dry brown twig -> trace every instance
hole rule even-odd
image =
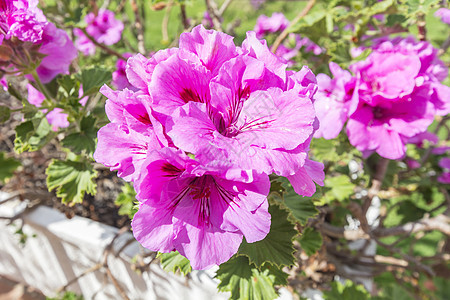
[[[129,227],[124,225],[117,233],[113,238],[109,244],[104,249],[102,261],[99,263],[86,270],[74,278],[70,280],[63,286],[56,291],[58,294],[64,291],[71,285],[83,277],[91,273],[99,270],[104,269],[108,277],[119,293],[121,297],[125,300],[130,300],[126,293],[112,273],[108,265],[108,256],[113,253],[113,248],[114,244],[118,237],[125,233],[129,231]],[[125,245],[120,248],[114,255],[117,257],[123,249],[130,244],[126,241]]]

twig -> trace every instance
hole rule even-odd
[[[163,43],[167,43],[169,42],[168,31],[168,25],[170,18],[170,14],[173,4],[173,0],[170,0],[167,5],[166,8],[165,14],[162,21],[162,29],[161,27],[162,33],[162,37]]]
[[[180,8],[181,18],[184,30],[185,31],[187,31],[189,28],[190,27],[188,17],[187,19],[186,8],[184,4],[185,3],[180,3]]]
[[[124,300],[130,300],[128,296],[127,296],[125,292],[111,272],[106,262],[105,268],[106,270],[106,272],[111,281],[118,291],[121,296]]]
[[[444,215],[440,215],[433,218],[424,218],[415,222],[410,222],[399,226],[380,229],[380,228],[367,232],[362,229],[354,230],[347,230],[343,228],[334,226],[328,223],[323,223],[318,226],[319,230],[326,235],[337,238],[344,238],[348,240],[369,239],[370,236],[377,238],[379,238],[397,235],[412,234],[425,231],[437,230],[445,234],[450,236],[450,218]],[[356,216],[361,213],[356,212]],[[389,246],[395,245],[393,244]]]
[[[112,252],[114,244],[118,237],[129,230],[129,226],[123,226],[117,233],[110,242],[105,248],[104,250],[102,262],[99,263],[86,270],[74,278],[69,281],[63,286],[57,290],[57,293],[60,293],[64,291],[71,285],[80,279],[88,274],[99,270],[103,268],[105,269],[107,275],[110,279],[113,284],[116,288],[123,299],[128,300],[129,299],[125,292],[111,272],[108,265],[108,255]],[[116,256],[122,251],[125,247],[121,247]]]
[[[380,158],[377,165],[375,173],[372,180],[372,184],[368,192],[368,194],[366,198],[363,203],[362,210],[362,212],[365,216],[372,202],[373,198],[377,195],[380,190],[389,164],[389,160],[385,158],[381,157]]]
[[[208,13],[212,20],[214,29],[218,31],[222,31],[222,28],[220,20],[220,15],[217,6],[216,2],[213,0],[205,0],[206,8],[207,6]]]
[[[403,225],[374,231],[373,234],[378,237],[384,237],[396,235],[407,234],[413,234],[419,232],[426,231],[437,230],[449,236],[450,236],[450,218],[444,215],[439,215],[433,218],[424,218],[418,221],[414,222],[410,222]]]
[[[125,61],[127,60],[123,55],[105,45],[100,43],[95,40],[95,38],[88,34],[85,28],[80,28],[89,40],[95,44],[97,46],[106,52],[119,58]]]
[[[130,0],[130,3],[135,16],[135,22],[134,26],[135,26],[137,32],[138,48],[139,52],[145,55],[146,53],[145,45],[144,40],[144,30],[139,9],[135,0]]]
[[[73,278],[69,281],[63,286],[56,291],[57,295],[58,294],[64,291],[71,285],[83,277],[88,274],[96,271],[102,268],[103,267],[103,263],[99,263],[86,270],[77,276]]]
[[[225,11],[231,3],[234,0],[225,0],[221,7],[220,8],[218,12],[218,14],[221,18],[222,17]]]
[[[373,240],[378,244],[386,249],[393,254],[397,254],[410,263],[409,265],[411,266],[411,264],[416,266],[416,267],[419,271],[424,272],[431,277],[435,277],[435,272],[428,266],[423,264],[412,256],[409,255],[404,253],[400,250],[390,245],[386,244],[375,238]]]
[[[315,4],[316,0],[309,0],[307,4],[303,10],[291,21],[289,25],[276,39],[274,43],[271,48],[271,52],[274,54],[280,45],[288,35],[290,32],[291,28],[295,26],[303,17],[305,17]]]

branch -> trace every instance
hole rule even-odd
[[[449,236],[450,236],[450,218],[444,215],[440,215],[433,218],[424,218],[415,222],[410,222],[403,225],[389,228],[376,229],[368,233],[362,229],[352,230],[334,226],[328,223],[323,223],[319,225],[319,230],[326,235],[336,238],[344,238],[348,240],[369,239],[371,235],[372,237],[379,238],[391,236],[408,234],[408,235],[424,231],[437,230]]]
[[[182,2],[180,5],[181,17],[184,30],[187,31],[189,28],[190,27],[188,18],[187,17],[185,5]]]
[[[231,3],[234,0],[225,0],[221,7],[220,8],[218,12],[218,14],[221,18],[222,17],[225,11]]]
[[[384,237],[396,235],[411,234],[423,231],[437,230],[449,236],[450,236],[450,218],[444,215],[439,215],[433,218],[424,218],[418,221],[414,222],[410,222],[403,225],[394,227],[374,230],[373,233],[376,237]]]
[[[217,5],[214,0],[205,0],[206,8],[207,6],[208,13],[212,20],[213,24],[215,30],[222,32],[222,28],[221,23],[219,18],[220,14],[218,10]]]
[[[316,0],[309,0],[305,8],[291,21],[289,25],[276,39],[274,43],[271,48],[271,52],[274,54],[280,45],[288,35],[290,32],[291,28],[295,25],[304,17],[305,17],[315,4]]]
[[[94,37],[93,37],[89,34],[87,32],[85,28],[80,28],[87,38],[97,46],[106,52],[117,57],[122,60],[126,61],[127,60],[123,55],[101,43],[97,42]]]
[[[137,32],[138,48],[139,52],[145,55],[146,53],[144,39],[144,31],[141,18],[139,11],[139,9],[135,0],[130,0],[130,3],[135,16],[135,27]]]

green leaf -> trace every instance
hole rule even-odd
[[[0,106],[0,123],[3,123],[9,120],[11,113],[11,111],[9,107],[5,106]]]
[[[323,239],[320,233],[312,228],[308,227],[303,230],[301,237],[299,238],[299,242],[302,249],[308,256],[310,256],[314,254],[319,250],[322,245],[323,241]]]
[[[130,183],[126,183],[122,188],[122,191],[118,196],[115,201],[116,206],[120,206],[119,211],[119,215],[128,215],[131,220],[138,209],[136,204],[135,206],[136,197],[136,193],[133,187]]]
[[[297,194],[290,183],[286,178],[280,178],[279,180],[282,182],[281,185],[284,191],[283,196],[283,202],[290,211],[292,215],[300,224],[305,225],[309,218],[314,217],[318,212],[313,202],[313,197],[319,196],[319,193],[317,193],[312,197],[304,197]]]
[[[267,300],[276,299],[278,296],[276,291],[274,285],[287,285],[287,274],[275,266],[266,263],[260,270],[252,264],[250,264],[248,258],[244,256],[238,256],[232,258],[227,262],[220,265],[218,272],[217,270],[216,278],[220,280],[218,287],[219,291],[232,293],[230,299],[241,300]]]
[[[19,91],[10,83],[8,83],[8,93],[13,96],[19,100],[23,102],[24,100]]]
[[[395,11],[395,4],[396,4],[394,0],[383,0],[385,1],[378,2],[374,4],[374,5],[370,7],[369,12],[371,16],[378,14],[387,13],[387,12],[391,13]]]
[[[400,225],[408,222],[412,222],[418,220],[423,217],[426,212],[426,210],[417,207],[415,203],[407,200],[402,202],[391,209],[388,210],[387,216],[384,222],[384,227],[391,227]]]
[[[436,5],[441,1],[439,0],[405,0],[401,1],[407,6],[407,11],[409,16],[413,18],[417,15],[420,14],[427,14],[432,7]]]
[[[164,253],[159,253],[158,256],[160,259],[162,268],[166,271],[176,273],[178,269],[184,275],[186,275],[192,271],[192,268],[188,259],[183,256],[177,251],[172,251],[174,252]]]
[[[81,295],[77,295],[76,293],[69,291],[63,294],[59,295],[55,298],[52,298],[46,297],[46,300],[84,300],[84,297]]]
[[[0,182],[4,182],[8,179],[12,177],[14,172],[21,164],[19,161],[13,158],[6,158],[6,156],[4,152],[0,152]]]
[[[316,160],[321,161],[327,160],[328,161],[336,161],[339,159],[339,155],[336,153],[335,140],[327,140],[323,138],[320,138],[316,139],[316,138],[311,141],[311,152]]]
[[[354,299],[363,300],[370,300],[370,295],[361,284],[356,284],[349,280],[346,280],[345,284],[335,281],[331,283],[332,291],[324,291],[323,295],[325,300],[337,300],[335,299],[344,300],[356,300]]]
[[[112,80],[112,75],[110,71],[104,68],[96,66],[97,67],[93,67],[86,69],[84,69],[81,74],[81,82],[83,86],[84,97],[85,96],[98,92],[99,88],[104,84]]]
[[[290,195],[284,196],[284,201],[285,205],[289,208],[292,214],[295,218],[297,220],[303,225],[309,220],[307,219],[314,217],[318,212],[312,200],[312,198],[308,197],[303,197],[298,195],[294,193],[290,193]]]
[[[73,77],[72,75],[64,75],[57,79],[58,84],[62,87],[65,92],[66,95],[64,96],[69,97],[73,95],[79,96],[78,95],[78,88],[77,82]]]
[[[266,262],[280,266],[284,265],[289,266],[293,265],[295,263],[294,250],[292,240],[298,233],[293,224],[288,220],[289,212],[274,204],[269,207],[269,212],[272,216],[271,221],[270,231],[264,239],[260,241],[252,243],[248,243],[244,240],[240,246],[238,253],[240,255],[245,255],[249,257],[250,263],[254,263],[258,267],[259,267]]]
[[[35,151],[41,148],[50,140],[56,135],[51,129],[51,127],[46,118],[39,112],[34,119],[25,122],[21,124],[16,127],[15,150],[19,154],[26,151]]]
[[[96,192],[96,184],[93,180],[97,177],[97,172],[93,168],[91,164],[82,162],[68,161],[52,160],[46,171],[47,177],[47,184],[49,191],[56,189],[58,197],[62,198],[62,203],[81,203],[83,200],[84,194],[87,193],[94,196]]]
[[[329,177],[325,179],[325,186],[332,189],[325,193],[325,197],[330,201],[335,200],[342,201],[346,200],[354,193],[355,185],[351,182],[349,177],[345,175],[341,175],[333,177]]]
[[[62,145],[71,149],[75,153],[79,154],[84,150],[91,155],[95,151],[96,143],[95,141],[97,136],[97,129],[95,125],[95,118],[90,116],[83,118],[80,124],[80,132],[73,133],[65,137],[62,141]]]

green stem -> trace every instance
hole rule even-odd
[[[46,98],[48,100],[53,100],[48,91],[41,81],[35,69],[31,73],[35,81],[38,86],[39,89],[43,94]]]

